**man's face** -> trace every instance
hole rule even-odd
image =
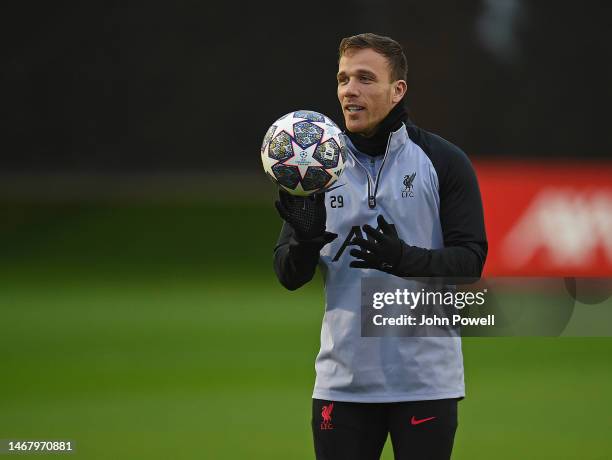
[[[338,82],[337,92],[348,131],[361,134],[368,137],[374,134],[378,125],[390,111],[401,99],[406,91],[406,84],[404,80],[391,81],[390,67],[386,57],[371,49],[349,49],[340,58],[337,78]]]

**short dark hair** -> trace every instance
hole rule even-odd
[[[407,59],[400,44],[389,37],[379,35],[372,33],[364,33],[344,38],[343,38],[339,46],[339,59],[350,49],[372,49],[386,57],[389,63],[391,71],[391,77],[393,81],[398,80],[407,80]]]

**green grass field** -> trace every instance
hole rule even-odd
[[[3,368],[0,386],[0,439],[64,439],[76,442],[75,459],[311,459],[310,401],[323,305],[321,279],[293,293],[284,290],[275,279],[271,266],[273,245],[280,225],[271,204],[195,204],[175,205],[3,205],[4,220],[0,225],[3,253],[0,269],[0,355]],[[453,459],[612,459],[612,443],[609,432],[612,421],[612,339],[511,338],[463,339],[468,397],[460,404],[460,421]],[[249,222],[250,231],[242,231],[239,222]],[[389,448],[382,458],[393,458]]]

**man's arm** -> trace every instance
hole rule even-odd
[[[480,277],[484,266],[488,249],[481,196],[475,172],[467,156],[461,151],[453,146],[443,158],[438,160],[437,168],[439,181],[440,205],[440,220],[445,248],[431,250],[410,246],[404,243],[402,247],[402,257],[397,267],[400,276],[457,277]]]
[[[475,172],[467,156],[455,146],[439,137],[412,127],[410,136],[428,155],[434,167],[438,180],[440,204],[439,216],[443,237],[444,247],[439,249],[427,249],[408,245],[398,237],[394,230],[382,219],[379,223],[380,231],[375,231],[371,226],[364,226],[364,230],[373,241],[358,238],[352,241],[362,249],[353,249],[350,254],[362,260],[351,261],[351,267],[362,268],[374,268],[403,277],[457,277],[480,278],[486,258],[488,247],[485,230],[482,202]]]
[[[379,214],[378,219],[379,231],[366,224],[363,229],[369,239],[357,237],[351,242],[361,249],[352,249],[350,254],[358,259],[350,263],[350,267],[376,269],[402,277],[432,277],[465,278],[472,279],[480,277],[486,254],[486,241],[483,245],[470,243],[431,250],[408,245],[398,237],[395,228],[386,221],[383,216]]]
[[[398,276],[407,277],[455,277],[480,278],[487,252],[487,242],[483,244],[468,244],[460,246],[452,246],[434,250],[430,250],[412,246],[403,243],[402,252],[403,256],[396,269]]]
[[[284,221],[278,241],[274,251],[274,269],[279,280],[283,286],[290,290],[298,289],[312,279],[319,259],[319,253],[322,247],[336,238],[336,234],[325,231],[326,213],[323,194],[307,197],[294,197],[283,191],[279,191],[279,200],[275,204],[280,216]]]
[[[286,222],[284,222],[277,244],[274,250],[274,269],[278,279],[283,286],[290,290],[295,290],[307,283],[313,278],[319,259],[319,252],[324,245],[336,238],[335,234],[327,232],[323,235],[310,240],[300,240],[291,226]]]

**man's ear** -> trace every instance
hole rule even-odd
[[[406,81],[402,80],[397,80],[394,84],[392,100],[394,104],[398,102],[403,98],[407,91],[407,85]]]

